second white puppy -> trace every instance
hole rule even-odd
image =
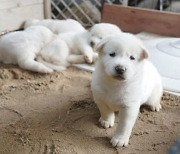
[[[95,45],[102,39],[108,36],[113,34],[120,33],[121,31],[117,26],[113,24],[103,23],[98,23],[100,24],[95,24],[91,29],[87,31],[77,32],[70,32],[59,34],[55,40],[54,40],[46,46],[44,47],[40,53],[41,56],[37,60],[45,64],[45,61],[50,63],[53,64],[64,67],[64,69],[69,65],[73,64],[92,63],[96,61],[98,57],[98,55],[94,50]],[[51,68],[54,68],[49,65],[45,65]],[[44,62],[41,60],[45,60]]]
[[[71,19],[62,20],[48,19],[41,20],[35,19],[31,19],[26,21],[25,20],[24,28],[26,29],[27,27],[41,25],[39,26],[43,26],[51,30],[53,33],[58,34],[68,32],[80,32],[85,31],[85,29],[78,21]]]
[[[23,31],[12,32],[0,37],[0,62],[7,64],[16,64],[20,67],[27,70],[43,73],[50,73],[54,71],[41,63],[40,63],[35,60],[41,49],[53,39],[54,39],[54,35],[50,30],[45,27],[41,26],[32,26]]]
[[[99,55],[99,59],[97,62],[91,85],[94,99],[100,111],[101,115],[99,120],[102,126],[106,128],[111,127],[114,125],[115,116],[114,111],[119,111],[119,122],[118,127],[116,131],[111,140],[112,146],[127,146],[128,144],[131,133],[139,112],[139,109],[142,104],[146,104],[150,106],[153,111],[159,111],[161,108],[160,102],[162,94],[162,88],[161,79],[159,74],[154,66],[147,60],[148,56],[148,52],[140,41],[134,36],[130,34],[124,33],[120,33],[120,34],[108,37],[100,42],[98,46]]]

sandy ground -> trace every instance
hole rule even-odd
[[[159,113],[152,112],[146,107],[142,108],[132,133],[129,146],[121,148],[112,148],[110,144],[110,139],[117,125],[118,119],[116,117],[116,124],[114,128],[106,129],[101,128],[98,124],[99,112],[93,101],[90,89],[91,73],[81,71],[77,69],[71,68],[61,73],[55,73],[47,75],[38,74],[22,70],[14,66],[7,66],[0,64],[0,154],[54,154],[58,153],[65,154],[93,154],[114,154],[118,153],[125,154],[161,154],[166,153],[169,148],[180,135],[180,100],[174,100],[175,98],[164,97],[163,104],[163,108]]]

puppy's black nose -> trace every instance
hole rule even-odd
[[[95,44],[92,40],[90,43],[91,48],[92,47],[96,46],[95,45]]]
[[[118,73],[116,74],[122,75],[126,70],[126,68],[122,66],[118,65],[116,66],[115,67],[115,71]]]

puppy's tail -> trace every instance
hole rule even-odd
[[[39,57],[36,59],[37,61],[52,69],[59,72],[66,70],[66,67],[58,65],[53,64],[45,61]]]

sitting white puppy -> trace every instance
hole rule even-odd
[[[99,59],[97,62],[93,76],[91,87],[92,87],[92,91],[95,102],[100,110],[101,116],[99,120],[102,126],[106,128],[111,127],[114,125],[115,116],[114,111],[119,111],[119,122],[118,127],[114,135],[111,140],[113,147],[118,146],[127,146],[129,141],[130,136],[137,117],[139,112],[140,107],[142,104],[146,104],[150,106],[153,111],[159,111],[161,108],[160,102],[163,90],[160,76],[155,67],[147,60],[148,56],[148,52],[140,41],[134,36],[130,34],[126,33],[120,33],[120,34],[108,37],[100,42],[97,47],[99,52]]]
[[[44,26],[47,28],[49,28],[53,33],[58,34],[66,32],[76,32],[85,31],[85,29],[78,21],[71,19],[62,20],[48,19],[41,20],[35,19],[32,19],[25,21],[24,28],[25,30],[27,27],[39,25]]]
[[[2,62],[6,64],[18,64],[21,68],[32,71],[43,73],[51,73],[53,70],[47,67],[41,63],[35,61],[35,59],[39,53],[42,48],[54,38],[54,35],[50,30],[45,27],[41,26],[33,26],[28,28],[24,31],[18,31],[9,33],[0,37],[0,62]]]

